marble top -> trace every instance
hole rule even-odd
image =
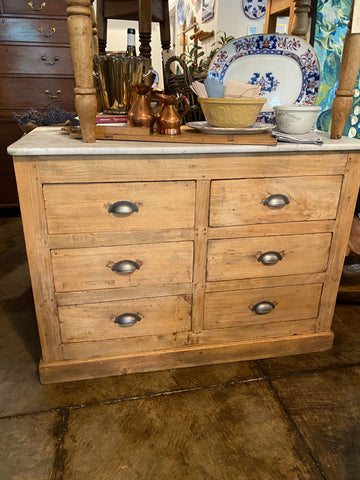
[[[71,139],[68,134],[63,133],[59,127],[38,127],[8,147],[7,151],[10,155],[17,156],[42,155],[110,155],[115,154],[119,155],[164,154],[170,155],[177,154],[187,154],[248,153],[253,152],[264,153],[312,151],[316,152],[323,151],[360,150],[360,140],[347,137],[343,137],[338,140],[331,140],[328,133],[318,132],[324,142],[322,145],[304,144],[299,144],[280,142],[275,146],[253,145],[201,144],[124,141],[110,140],[98,140],[94,143],[85,143],[80,139]]]

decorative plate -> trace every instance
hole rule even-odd
[[[261,89],[260,95],[266,97],[267,102],[261,110],[260,119],[267,121],[273,121],[273,106],[299,103],[307,105],[313,105],[318,94],[320,82],[320,67],[318,58],[313,48],[304,40],[298,37],[282,34],[255,34],[235,39],[222,47],[214,56],[208,70],[208,77],[213,78],[225,85],[231,79],[246,83],[260,85]]]
[[[199,131],[203,133],[218,134],[251,134],[264,133],[272,130],[275,126],[268,123],[256,122],[252,125],[248,127],[240,128],[225,128],[217,127],[213,126],[205,121],[186,122],[186,125]]]
[[[182,28],[185,20],[185,1],[183,0],[178,0],[177,5],[177,23],[180,28]]]
[[[265,0],[242,0],[242,5],[243,11],[246,16],[251,19],[260,19],[265,15],[266,11],[266,5],[267,1]]]

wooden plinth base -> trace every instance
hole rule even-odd
[[[333,342],[333,332],[329,332],[310,335],[303,335],[270,339],[242,341],[219,345],[213,345],[205,347],[194,347],[173,351],[157,351],[127,356],[109,357],[86,360],[54,362],[50,363],[40,362],[39,368],[41,383],[47,384],[128,374],[139,372],[156,371],[174,368],[181,368],[205,365],[283,356],[316,352],[331,349]]]

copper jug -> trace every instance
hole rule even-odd
[[[156,116],[156,120],[157,132],[161,134],[165,134],[170,135],[180,134],[180,130],[181,120],[184,116],[190,109],[190,103],[187,97],[183,96],[168,95],[156,93],[154,97],[161,101],[162,104]],[[186,105],[185,109],[179,114],[178,108],[178,104],[183,101],[184,101]]]
[[[142,83],[133,86],[134,89],[137,95],[128,113],[127,120],[130,126],[135,127],[146,127],[152,129],[153,125],[155,121],[155,115],[150,102],[151,98],[152,88],[146,84]]]

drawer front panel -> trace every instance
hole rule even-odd
[[[83,233],[137,231],[176,228],[190,228],[194,226],[195,197],[195,182],[163,182],[125,183],[62,185],[44,185],[43,189],[47,213],[48,230],[50,234],[61,233]],[[109,207],[119,202],[127,202],[135,206],[135,211],[127,216],[120,216],[116,214],[109,213]]]
[[[282,275],[291,275],[322,272],[326,271],[332,235],[328,233],[312,234],[247,238],[241,238],[214,240],[208,241],[207,281],[214,281],[231,280],[243,278],[258,278]]]
[[[69,40],[66,19],[53,19],[41,18],[37,19],[31,18],[6,18],[6,22],[1,24],[0,35],[0,41],[5,42],[7,41],[33,43],[61,43],[68,44]]]
[[[223,180],[213,181],[211,187],[210,216],[210,226],[217,227],[264,223],[275,223],[313,220],[334,219],[336,216],[342,181],[342,176],[316,176],[312,177],[290,177],[255,179]],[[265,205],[268,198],[275,195],[282,195],[288,199],[288,204],[284,198],[284,207],[270,209],[271,205]]]
[[[205,305],[204,328],[208,329],[239,326],[244,325],[263,324],[275,322],[301,320],[315,318],[317,317],[322,287],[323,286],[318,284],[307,285],[284,287],[273,287],[269,288],[222,292],[207,293],[205,299]],[[275,306],[267,313],[259,314],[252,310],[257,304],[264,304],[265,301]]]
[[[65,0],[2,0],[3,4],[4,14],[14,14],[37,15],[65,15],[66,11],[66,4]]]
[[[54,276],[55,290],[59,292],[124,287],[134,287],[150,285],[162,285],[188,283],[192,281],[193,256],[193,243],[189,242],[130,245],[123,246],[74,249],[64,249],[52,251],[52,261]]]
[[[3,74],[18,74],[73,75],[73,71],[71,53],[69,47],[56,47],[47,45],[41,46],[0,45],[0,59]]]
[[[26,78],[10,78],[4,77],[0,79],[0,109],[8,109],[10,104],[13,110],[19,110],[24,111],[34,107],[36,104],[36,109],[40,111],[44,109],[49,109],[49,104],[53,108],[57,107],[67,109],[74,112],[74,90],[75,84],[73,79],[62,79],[38,77]]]
[[[161,335],[169,333],[176,333],[189,330],[191,326],[191,304],[181,296],[177,297],[159,297],[148,299],[142,299],[75,306],[59,307],[59,314],[62,343],[104,340],[137,337],[142,337],[150,335]],[[134,318],[132,325],[122,326],[122,319],[125,313],[128,319]]]

